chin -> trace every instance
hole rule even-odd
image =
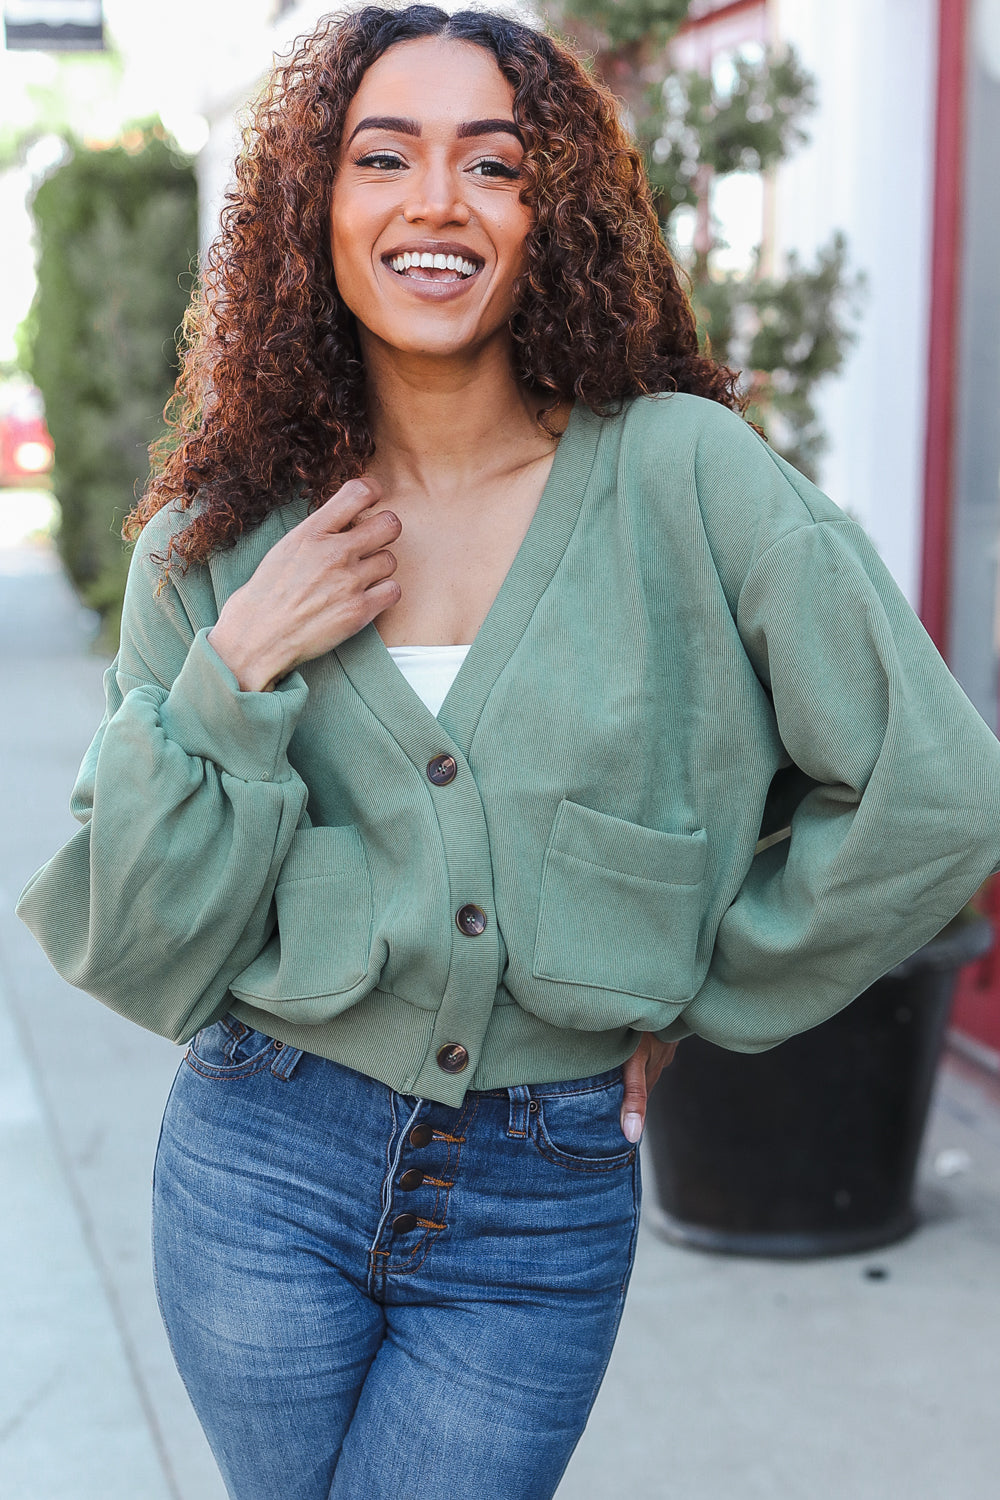
[[[388,351],[402,355],[444,359],[471,356],[481,351],[502,334],[506,341],[506,324],[503,329],[485,332],[456,332],[451,334],[439,328],[428,330],[415,329],[408,333],[396,323],[392,329],[375,335],[382,346]]]

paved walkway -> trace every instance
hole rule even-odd
[[[178,1059],[178,1049],[125,1023],[58,981],[10,910],[21,882],[74,829],[65,806],[75,769],[101,713],[101,662],[88,651],[93,622],[76,604],[45,549],[0,547],[0,748],[5,804],[0,836],[0,1175],[0,1493],[4,1500],[223,1500],[223,1490],[174,1369],[155,1308],[147,1246],[148,1184],[160,1110]],[[559,1493],[559,1500],[604,1500],[623,1495],[662,1500],[994,1500],[1000,1481],[1000,1088],[956,1058],[943,1069],[922,1175],[923,1226],[909,1241],[875,1255],[792,1264],[711,1257],[669,1247],[646,1225],[621,1336],[597,1408]]]

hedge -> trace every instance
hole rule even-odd
[[[162,413],[176,374],[176,336],[189,295],[190,269],[197,249],[197,201],[194,168],[165,144],[158,126],[131,130],[124,145],[94,150],[70,140],[68,158],[36,191],[33,207],[38,239],[37,290],[26,328],[26,364],[42,393],[55,451],[53,487],[63,515],[57,541],[64,564],[83,601],[101,614],[107,639],[116,635],[129,553],[120,536],[122,521],[148,476],[148,445],[162,430]]]

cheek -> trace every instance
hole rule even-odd
[[[522,271],[527,267],[528,257],[528,241],[533,225],[533,215],[523,205],[517,204],[515,212],[512,216],[512,227],[511,238],[518,243],[514,257]]]
[[[360,247],[364,243],[359,233],[359,226],[354,225],[349,217],[341,213],[335,217],[331,214],[330,237],[330,248],[338,290],[347,302],[360,286],[366,263]]]
[[[509,259],[507,275],[504,279],[506,285],[505,300],[508,305],[508,313],[512,313],[516,304],[516,288],[518,283],[528,270],[527,241],[522,239],[514,248]]]

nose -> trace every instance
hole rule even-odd
[[[428,164],[409,178],[410,193],[403,207],[403,215],[407,223],[451,224],[462,225],[469,223],[470,212],[462,191],[461,175],[443,162]]]

